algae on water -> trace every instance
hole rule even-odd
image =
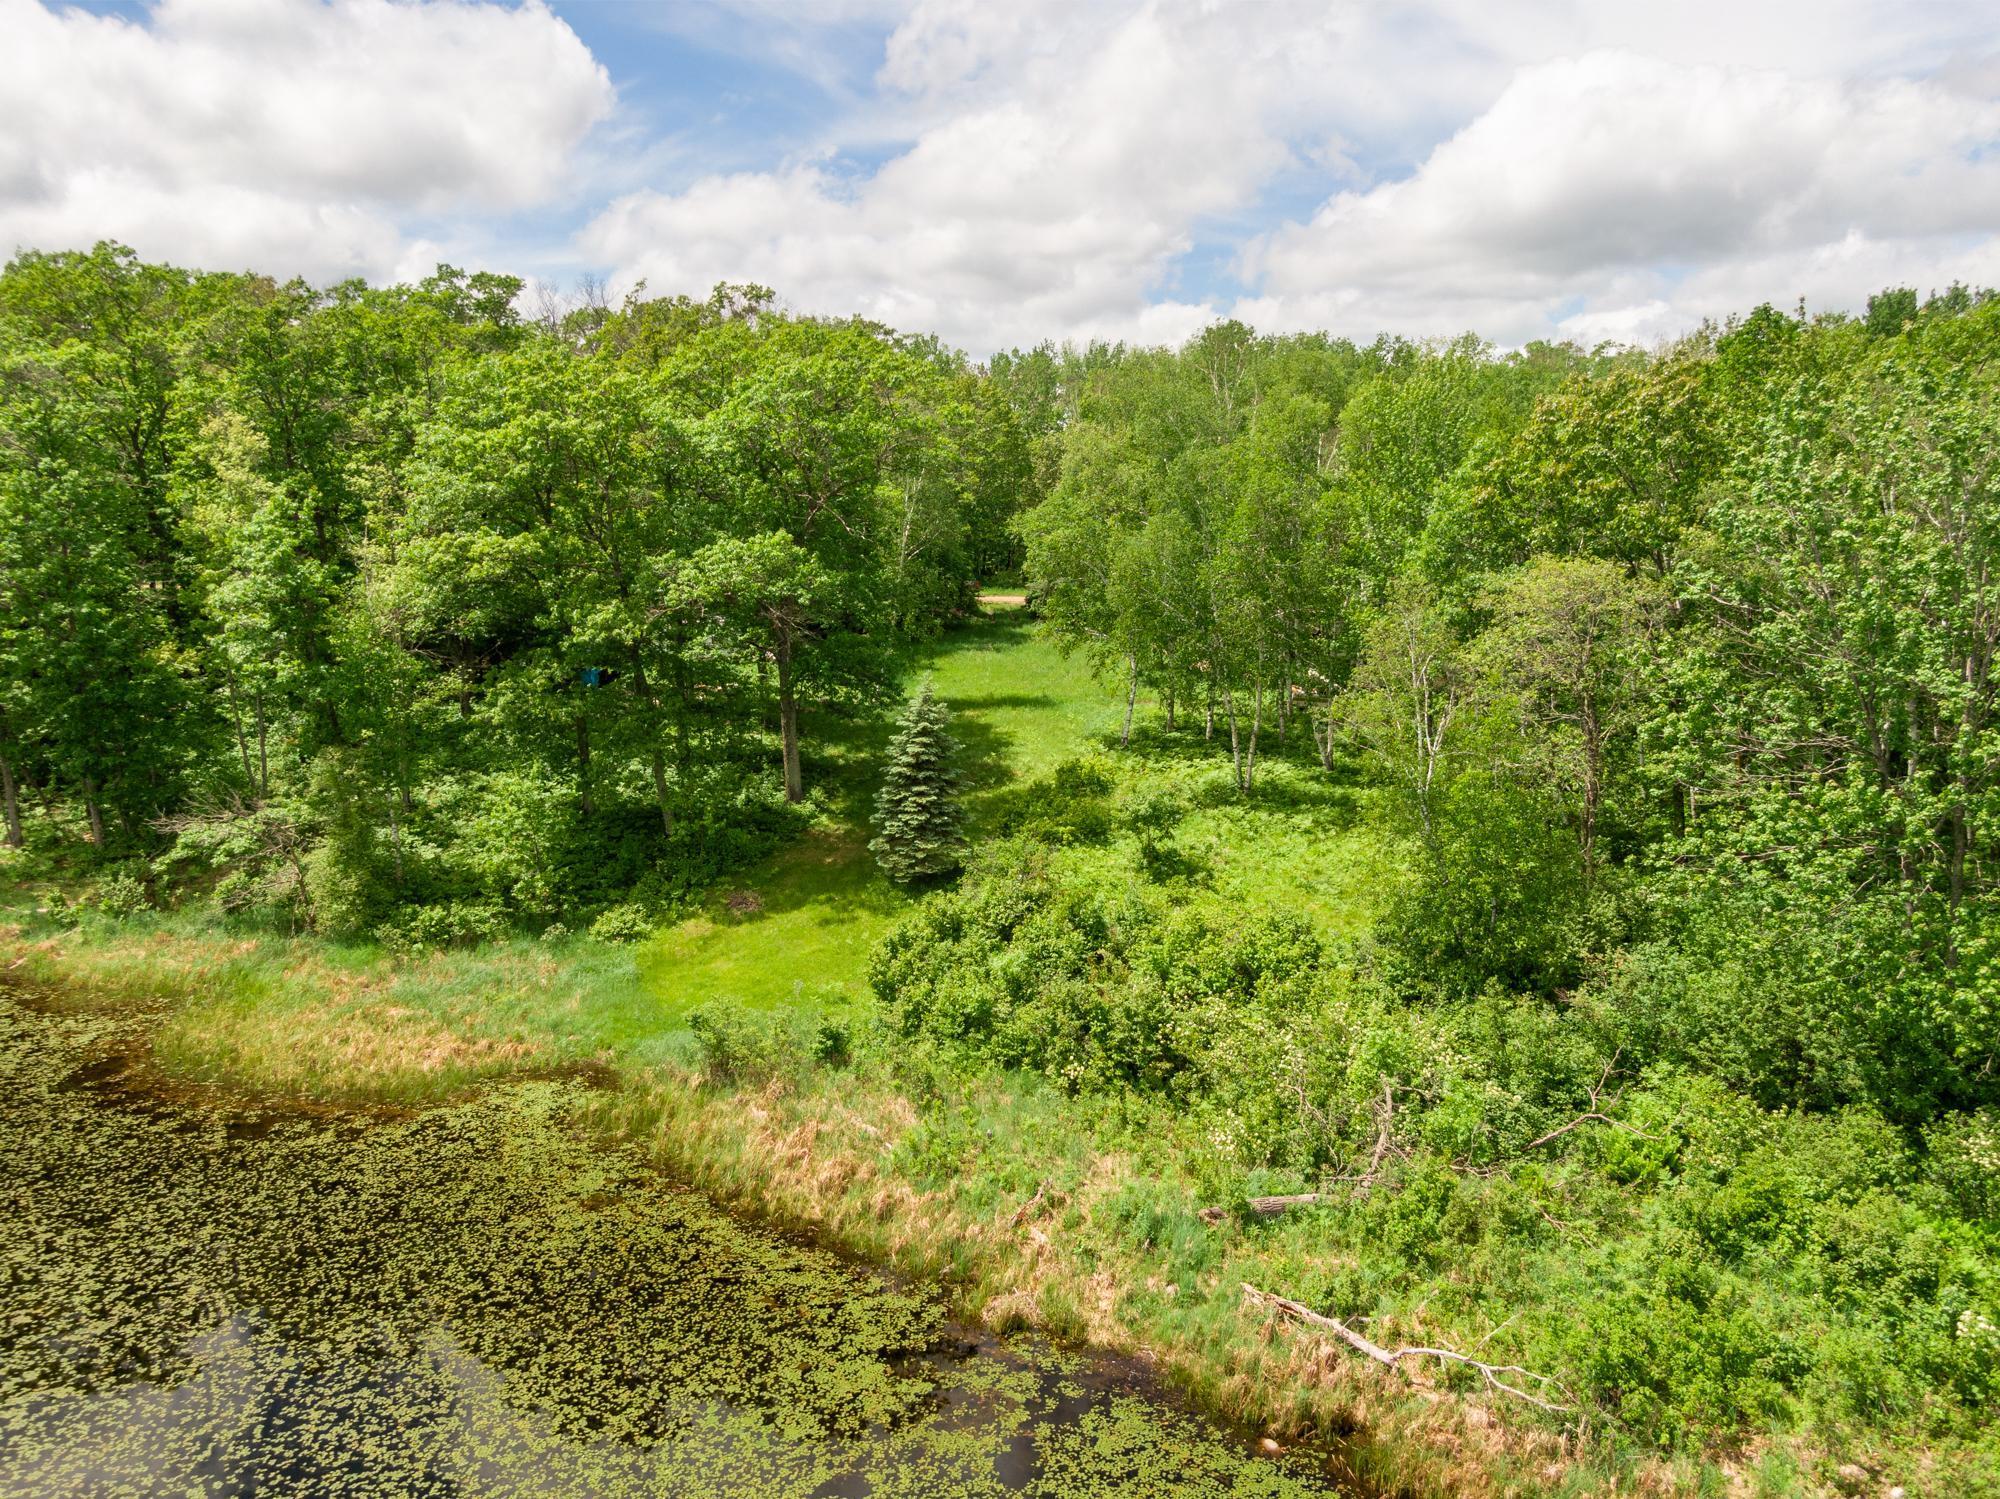
[[[1269,1462],[1175,1408],[1035,1344],[970,1348],[930,1301],[814,1250],[743,1225],[622,1156],[592,1149],[568,1130],[569,1084],[530,1084],[403,1120],[320,1119],[180,1105],[94,1077],[107,1022],[87,1016],[31,1013],[0,999],[0,1286],[0,1496],[225,1495],[745,1495],[1294,1495],[1328,1490],[1312,1467]]]

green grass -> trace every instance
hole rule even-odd
[[[1201,869],[1187,897],[1194,903],[1232,909],[1294,909],[1332,936],[1356,936],[1372,922],[1397,869],[1368,816],[1367,794],[1331,784],[1294,732],[1291,760],[1267,734],[1258,796],[1245,804],[1233,797],[1225,740],[1206,741],[1191,730],[1165,735],[1152,702],[1141,699],[1132,755],[1116,754],[1125,708],[1123,697],[1079,655],[1059,652],[1023,610],[1001,605],[941,639],[912,663],[906,684],[911,691],[926,677],[953,712],[953,731],[962,743],[972,834],[990,834],[1000,794],[1082,753],[1109,753],[1126,794],[1170,782],[1187,790],[1196,807],[1184,823],[1180,842]],[[833,1012],[867,1007],[866,957],[912,899],[883,878],[868,852],[865,820],[883,737],[849,730],[842,742],[824,747],[820,763],[834,811],[806,837],[712,894],[699,914],[661,932],[638,953],[639,984],[651,1028],[677,1028],[696,1009],[719,1004],[759,1009],[793,1006]],[[1103,849],[1072,851],[1078,860],[1129,865],[1133,845],[1125,838]]]
[[[869,952],[911,900],[882,877],[867,849],[865,815],[881,745],[874,741],[849,750],[828,772],[840,780],[832,801],[845,810],[710,897],[699,914],[665,930],[641,948],[638,959],[641,988],[655,1002],[654,1025],[677,1025],[693,1010],[720,1002],[762,1010],[788,1004],[835,1010],[867,1003],[865,968]],[[953,730],[962,742],[974,831],[992,794],[1116,735],[1124,707],[1079,658],[1064,658],[1021,611],[1003,606],[943,638],[914,662],[907,683],[912,691],[926,675],[953,711]]]
[[[712,892],[699,912],[630,950],[583,940],[548,945],[519,940],[395,961],[373,943],[316,942],[301,951],[280,936],[249,933],[205,908],[92,927],[65,961],[99,983],[173,988],[180,967],[210,976],[204,1003],[161,1035],[162,1055],[191,1075],[221,1076],[230,1057],[264,1056],[252,1070],[282,1091],[313,1094],[334,1077],[370,1076],[369,1093],[385,1099],[418,1098],[521,1066],[599,1061],[650,1066],[690,1054],[689,1015],[708,1008],[862,1016],[872,1003],[865,976],[869,953],[914,899],[883,878],[868,851],[865,816],[887,731],[879,722],[832,720],[814,724],[824,815],[805,837]],[[1363,793],[1332,784],[1311,760],[1266,759],[1256,799],[1239,803],[1230,784],[1226,746],[1188,731],[1166,736],[1152,706],[1142,700],[1131,754],[1117,750],[1124,700],[1078,656],[1063,656],[1020,609],[1002,606],[935,642],[912,662],[905,681],[912,692],[926,675],[951,707],[964,754],[974,843],[991,834],[1003,793],[1080,754],[1102,753],[1125,798],[1154,785],[1179,785],[1192,804],[1179,839],[1198,871],[1180,898],[1232,910],[1296,909],[1334,936],[1361,932],[1373,918],[1388,869]],[[1102,846],[1067,849],[1063,857],[1125,874],[1136,856],[1129,834]],[[335,1048],[317,1055],[298,1038],[331,1025]],[[31,910],[0,911],[35,926]]]
[[[889,884],[876,868],[859,830],[814,828],[802,842],[786,849],[708,901],[702,913],[666,930],[639,950],[640,985],[658,1004],[655,1023],[677,1021],[693,1010],[719,1001],[762,1009],[789,1002],[833,1009],[863,999],[866,956],[910,899]]]

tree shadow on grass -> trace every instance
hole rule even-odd
[[[907,897],[892,886],[876,867],[863,830],[816,828],[710,901],[702,914],[719,927],[751,926],[768,917],[823,906],[826,920],[839,920],[858,915],[893,915],[908,905]]]

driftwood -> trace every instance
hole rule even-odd
[[[1509,1374],[1534,1383],[1542,1389],[1561,1389],[1554,1379],[1517,1365],[1495,1365],[1451,1349],[1408,1346],[1386,1349],[1335,1318],[1324,1316],[1300,1303],[1242,1283],[1244,1302],[1268,1309],[1288,1319],[1332,1334],[1354,1351],[1387,1368],[1398,1369],[1405,1359],[1434,1359],[1442,1363],[1456,1363],[1476,1370],[1488,1388],[1513,1396],[1550,1413],[1566,1414],[1568,1407],[1553,1403],[1500,1377]]]

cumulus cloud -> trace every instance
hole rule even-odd
[[[849,128],[897,144],[879,165],[855,171],[834,137],[820,156],[618,198],[583,234],[586,254],[658,289],[694,290],[723,277],[766,281],[808,310],[857,310],[984,349],[1046,335],[1172,336],[1224,311],[1270,326],[1449,334],[1470,327],[1507,342],[1548,336],[1645,341],[1765,299],[1851,306],[1886,280],[1977,279],[2000,231],[2000,128],[1988,24],[1979,4],[1935,4],[1921,15],[1873,0],[1744,6],[1734,0],[1694,0],[1672,9],[1590,1],[1558,9],[1521,0],[1447,0],[1396,8],[1270,0],[1251,11],[1190,0],[1139,0],[1123,6],[916,0],[887,38],[874,102]],[[1235,268],[1235,284],[1179,284],[1195,245]],[[1318,182],[1321,206],[1289,223],[1270,210]]]
[[[1085,53],[1057,52],[995,95],[941,114],[904,150],[858,181],[810,161],[773,172],[707,177],[674,194],[647,190],[621,197],[591,224],[582,241],[590,254],[659,289],[696,289],[720,279],[761,280],[813,310],[861,312],[903,326],[932,328],[979,348],[1053,332],[1122,333],[1199,326],[1209,309],[1179,314],[1146,295],[1173,259],[1190,248],[1196,222],[1243,205],[1284,157],[1286,147],[1264,127],[1253,69],[1215,70],[1169,19],[1148,9],[1105,31]],[[967,81],[968,66],[957,52],[928,74],[892,39],[890,71],[918,90],[943,93]]]
[[[719,280],[761,280],[795,307],[936,331],[977,352],[1049,336],[1175,340],[1225,312],[1271,327],[1647,341],[1764,300],[1850,307],[1887,282],[1993,281],[2000,258],[2000,70],[1989,0],[1695,0],[1641,7],[1624,0],[1261,0],[1255,7],[1190,0],[691,0],[655,17],[620,69],[658,68],[672,131],[617,101],[604,68],[542,0],[155,0],[139,22],[52,8],[58,0],[0,0],[13,66],[0,106],[0,248],[123,238],[149,255],[323,277],[420,275],[437,254],[564,277],[565,263],[662,292],[702,292]],[[755,70],[784,70],[814,124],[775,145],[737,88]],[[647,52],[664,34],[684,53],[728,60],[729,81]],[[524,264],[506,244],[537,240]]]
[[[1991,270],[2000,213],[2000,104],[1932,81],[1803,79],[1775,71],[1685,65],[1623,51],[1600,51],[1523,70],[1491,107],[1437,148],[1408,177],[1333,195],[1311,219],[1255,239],[1244,256],[1245,275],[1261,289],[1260,306],[1284,319],[1448,331],[1475,316],[1482,331],[1516,338],[1551,329],[1618,337],[1771,298],[1847,305],[1890,278]]]
[[[392,274],[412,248],[404,226],[414,218],[498,214],[530,208],[561,189],[576,147],[614,105],[610,78],[570,29],[536,0],[514,8],[456,0],[419,4],[366,0],[162,0],[142,22],[45,7],[36,0],[0,0],[10,50],[9,86],[0,96],[0,243],[49,249],[120,237],[152,256],[314,275]]]

